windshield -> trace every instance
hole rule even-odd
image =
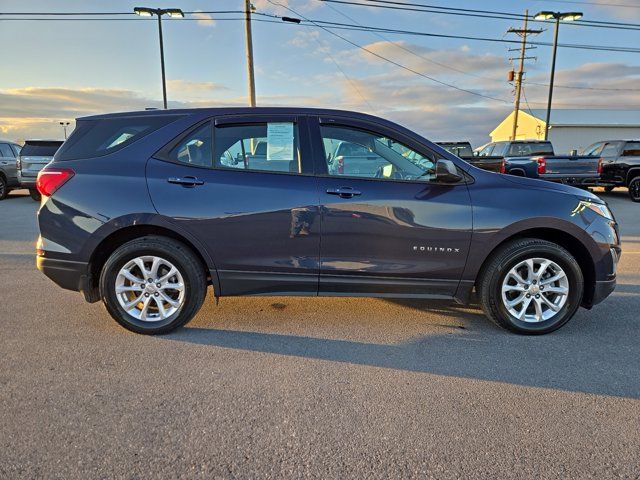
[[[449,152],[459,157],[473,157],[473,151],[470,144],[451,144],[441,143],[440,146]]]

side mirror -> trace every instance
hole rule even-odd
[[[444,183],[456,183],[462,180],[463,177],[459,174],[455,165],[452,161],[443,159],[441,159],[436,161],[436,175],[435,177],[436,181]]]
[[[575,149],[574,149],[570,151],[569,155],[572,156],[576,156],[578,155],[578,151]]]

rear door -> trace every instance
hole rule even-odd
[[[412,139],[378,124],[337,117],[322,117],[312,127],[322,215],[322,238],[320,254],[320,294],[361,294],[385,296],[451,296],[456,290],[466,261],[472,230],[472,215],[467,184],[446,185],[433,182],[436,155]],[[360,146],[369,152],[372,161],[367,165],[361,164],[358,173],[334,169],[332,150],[345,142]]]
[[[314,176],[305,117],[281,115],[224,116],[202,122],[180,136],[148,161],[147,178],[152,199],[157,210],[194,235],[206,246],[217,267],[222,295],[281,293],[317,293],[319,262],[320,231],[317,181]]]

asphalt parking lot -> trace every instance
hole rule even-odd
[[[37,204],[18,190],[0,205],[0,478],[259,478],[263,477],[370,478],[408,477],[557,478],[640,478],[640,204],[633,204],[623,190],[604,195],[621,225],[623,248],[616,291],[608,300],[589,311],[583,309],[561,330],[543,337],[520,337],[493,326],[479,310],[446,303],[337,298],[223,298],[216,307],[211,294],[197,317],[184,329],[162,337],[143,337],[120,328],[100,304],[87,305],[79,294],[61,290],[34,268]]]

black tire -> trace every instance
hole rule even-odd
[[[33,189],[33,188],[28,190],[31,198],[32,199],[39,202],[41,199],[41,195],[37,189]]]
[[[615,187],[616,186],[605,186],[604,188],[604,192],[608,193],[612,192]]]
[[[0,200],[4,200],[7,196],[9,192],[9,189],[6,180],[3,175],[0,175]]]
[[[108,259],[102,269],[99,282],[100,295],[107,310],[114,319],[122,326],[134,332],[144,334],[164,334],[184,325],[195,316],[201,307],[206,295],[207,283],[205,267],[191,250],[180,242],[166,237],[156,236],[145,236],[128,242],[116,249]],[[164,319],[152,322],[140,320],[131,315],[120,305],[116,292],[116,279],[121,268],[131,260],[141,256],[158,256],[170,262],[178,269],[184,281],[184,301],[175,313]]]
[[[569,321],[575,313],[582,300],[584,285],[582,272],[576,260],[566,249],[552,242],[533,238],[526,238],[513,241],[499,248],[487,261],[483,267],[476,286],[482,308],[486,316],[499,326],[520,334],[546,334],[559,328]],[[503,302],[502,295],[502,282],[512,268],[522,261],[534,257],[544,258],[554,262],[564,270],[568,281],[569,290],[566,301],[562,307],[552,318],[534,323],[521,320],[510,314]]]
[[[634,202],[640,202],[640,175],[631,179],[628,183],[628,189],[630,198]]]

